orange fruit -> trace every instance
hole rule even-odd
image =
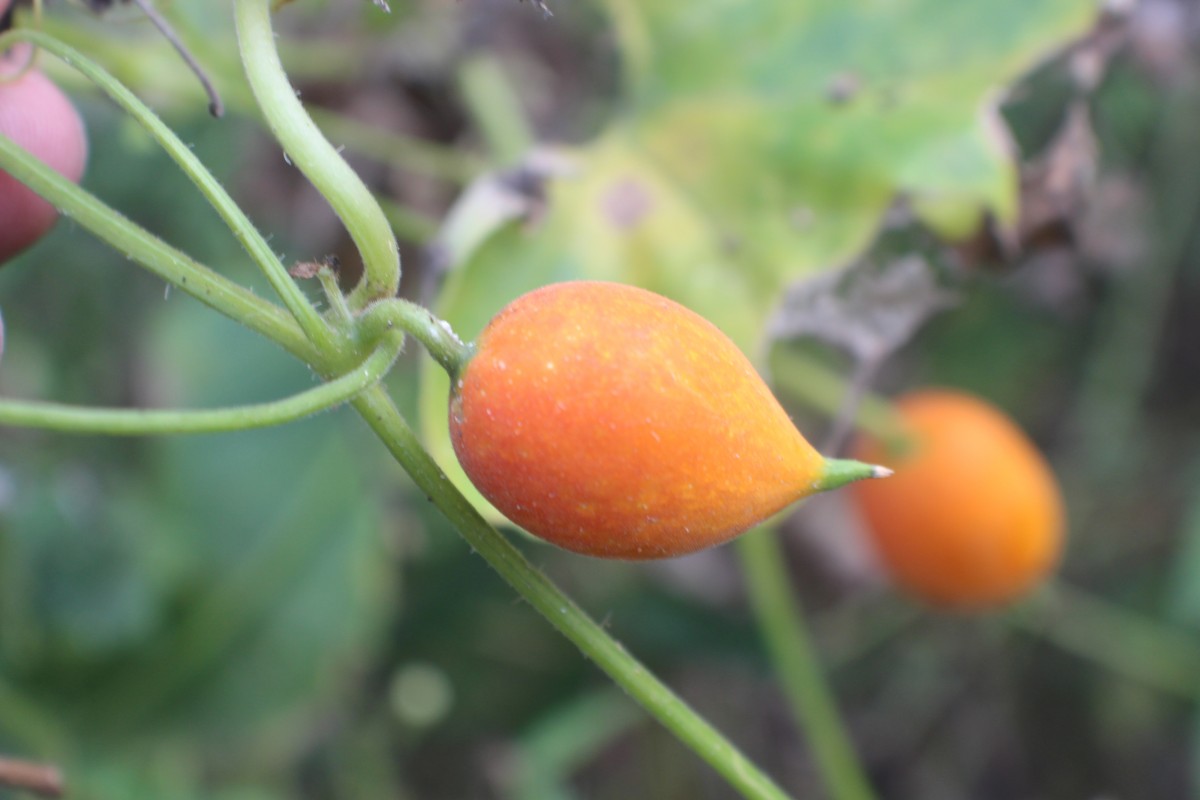
[[[852,451],[856,457],[894,467],[896,475],[887,481],[860,483],[854,490],[884,567],[898,586],[930,604],[943,607],[978,608],[1010,602],[1030,589],[1055,567],[1063,545],[1065,517],[1059,486],[1047,463],[1022,431],[1000,411],[976,397],[950,390],[925,390],[910,394],[897,401],[897,409],[912,439],[904,454],[889,453],[879,441],[861,437]]]
[[[643,559],[677,556],[724,542],[808,494],[875,474],[869,466],[823,459],[801,435],[743,353],[711,323],[671,300],[638,288],[603,282],[572,282],[549,285],[518,298],[491,321],[477,340],[475,353],[452,382],[450,429],[455,452],[475,487],[507,517],[536,536],[569,550],[601,557]]]

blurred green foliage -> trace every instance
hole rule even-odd
[[[208,437],[116,440],[0,430],[0,751],[63,764],[79,798],[661,798],[728,797],[728,790],[677,743],[644,719],[474,557],[351,416],[337,411],[283,429]],[[279,18],[307,98],[393,134],[408,132],[483,163],[487,110],[468,105],[458,70],[468,59],[486,55],[508,78],[536,134],[602,130],[567,149],[576,177],[551,184],[542,217],[502,226],[445,281],[437,306],[468,336],[508,300],[535,285],[578,276],[630,281],[670,294],[709,315],[751,350],[781,289],[795,277],[839,264],[866,248],[897,190],[918,196],[927,220],[960,235],[987,209],[1013,219],[1018,164],[995,145],[987,100],[1092,20],[1092,3],[766,3],[556,4],[550,21],[526,3],[406,3],[389,19],[365,3],[293,3]],[[1001,265],[972,274],[964,304],[934,321],[883,370],[881,391],[938,382],[975,390],[1012,412],[1045,448],[1065,480],[1073,522],[1066,576],[1184,637],[1200,640],[1200,522],[1196,238],[1197,71],[1193,39],[1165,78],[1128,45],[1091,101],[1102,158],[1091,228],[1081,225],[1063,260]],[[1192,703],[1061,651],[1050,626],[1034,637],[1000,617],[937,617],[833,571],[812,538],[790,531],[795,570],[858,745],[884,797],[1183,796],[1200,791],[1200,718]],[[272,348],[150,279],[64,221],[52,237],[0,272],[7,337],[0,394],[102,404],[204,406],[269,399],[309,386],[313,378]],[[726,550],[662,565],[601,564],[529,543],[527,551],[622,640],[800,797],[818,792],[811,764],[766,668]],[[236,65],[213,43],[231,35],[225,13],[177,3],[170,11],[233,98],[235,119],[211,123],[188,74],[126,14],[94,23],[52,6],[51,20],[163,108],[292,260],[346,251],[326,212],[241,111]],[[170,241],[265,293],[232,239],[186,183],[143,139],[79,88],[94,144],[87,187]],[[1072,91],[1061,62],[1046,64],[1003,108],[1026,162],[1054,136]],[[458,188],[411,162],[356,161],[381,195],[440,219]],[[410,416],[442,419],[445,386],[418,389],[418,359],[407,358],[388,382]],[[1100,235],[1131,216],[1147,247],[1122,260]],[[445,277],[421,272],[426,253],[413,244],[404,252],[409,290]],[[1141,215],[1102,211],[1116,179],[1130,190]]]

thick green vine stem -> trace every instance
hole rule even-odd
[[[211,173],[200,161],[191,150],[160,118],[108,72],[76,50],[57,39],[35,30],[18,29],[0,36],[0,52],[12,41],[25,41],[51,53],[83,74],[129,115],[134,118],[179,166],[215,209],[246,251],[258,265],[308,338],[326,348],[335,344],[335,336],[293,280],[268,243]]]
[[[425,450],[381,386],[377,386],[359,395],[351,402],[417,484],[471,545],[517,592],[651,714],[705,760],[737,790],[752,800],[784,800],[788,796],[723,736],[647,670],[521,554],[519,550],[484,519],[441,470]]]
[[[826,787],[834,800],[871,800],[875,796],[840,717],[833,696],[823,675],[817,653],[801,615],[798,599],[791,589],[778,537],[774,531],[761,529],[742,536],[736,543],[742,561],[745,580],[754,612],[777,675],[794,714],[804,730]]]
[[[396,359],[402,347],[403,337],[398,333],[383,344],[355,369],[329,382],[278,401],[215,410],[169,410],[101,409],[42,402],[30,402],[0,399],[0,426],[35,427],[63,432],[117,435],[190,434],[235,431],[279,425],[298,420],[341,404],[382,379]]]
[[[300,102],[284,71],[276,46],[270,18],[270,0],[233,0],[239,47],[248,80],[267,123],[287,155],[328,201],[345,226],[363,260],[363,279],[348,297],[350,308],[359,310],[374,300],[394,296],[398,291],[400,272],[398,245],[387,219],[363,182],[322,134]]]

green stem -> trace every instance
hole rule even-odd
[[[427,175],[458,184],[466,184],[485,171],[487,165],[480,157],[439,144],[380,129],[328,109],[309,107],[309,113],[331,140],[344,144],[348,149],[396,168],[417,174]]]
[[[778,537],[773,531],[761,529],[742,536],[736,543],[753,609],[779,680],[795,715],[807,736],[820,772],[831,796],[839,800],[867,800],[875,795],[859,761],[822,672],[817,653],[800,612],[799,600],[791,590]]]
[[[398,246],[387,219],[360,178],[322,134],[305,110],[282,67],[271,25],[269,0],[233,0],[240,51],[248,80],[268,125],[288,156],[328,201],[345,226],[363,260],[363,279],[349,296],[350,307],[357,310],[374,300],[395,295],[398,289],[400,270]]]
[[[354,316],[347,303],[346,298],[341,289],[335,270],[328,266],[323,266],[318,271],[317,276],[329,306],[329,312],[338,323],[346,327],[354,326]]]
[[[451,521],[467,541],[526,600],[660,722],[697,753],[747,798],[786,798],[784,792],[715,729],[642,666],[538,570],[472,506],[434,462],[381,387],[374,387],[351,401],[363,417],[424,492]]]
[[[425,244],[432,241],[437,236],[440,227],[438,222],[431,217],[408,208],[390,199],[378,197],[376,198],[388,219],[393,229],[401,239],[419,244]]]
[[[637,97],[642,95],[650,73],[654,56],[654,43],[637,0],[603,0],[602,4],[610,19],[618,39],[621,55],[621,78],[623,93],[625,97]]]
[[[10,139],[0,133],[0,171],[6,172],[44,198],[69,217],[117,250],[169,283],[245,326],[275,341],[309,363],[320,357],[320,351],[315,349],[293,319],[285,311],[201,264],[134,223],[80,187],[30,155]]]
[[[1160,118],[1147,129],[1153,132],[1144,172],[1148,178],[1146,195],[1150,205],[1146,252],[1112,273],[1107,293],[1095,313],[1094,337],[1080,371],[1076,404],[1067,417],[1074,429],[1068,441],[1075,442],[1062,469],[1069,506],[1077,523],[1088,525],[1096,515],[1104,512],[1105,493],[1095,491],[1096,486],[1120,484],[1146,468],[1147,415],[1146,402],[1157,377],[1168,309],[1178,290],[1177,277],[1182,266],[1191,264],[1189,248],[1195,245],[1195,219],[1200,210],[1200,164],[1177,154],[1190,151],[1200,119],[1200,83],[1189,73],[1187,79],[1174,82],[1160,105]],[[1112,545],[1093,549],[1087,556],[1113,558]]]
[[[465,104],[484,138],[495,162],[503,166],[510,166],[519,162],[529,149],[534,139],[518,97],[504,75],[500,63],[494,58],[479,56],[466,61],[459,71],[458,82]]]
[[[1200,700],[1200,644],[1193,635],[1162,626],[1144,617],[1060,581],[1050,581],[1042,590],[1025,601],[1004,617],[1011,625],[1040,637],[1064,650],[1103,666],[1119,675],[1188,701]]]
[[[151,110],[112,76],[95,63],[64,43],[37,31],[22,29],[0,36],[0,51],[7,41],[27,41],[51,53],[83,74],[140,124],[175,162],[214,208],[246,251],[257,264],[307,336],[324,349],[333,348],[335,336],[293,280],[268,243],[211,173],[180,138]]]
[[[371,341],[397,329],[413,335],[450,376],[452,381],[457,377],[462,367],[474,352],[472,345],[463,343],[446,322],[436,317],[428,309],[401,298],[392,298],[379,301],[369,307],[359,322],[358,331],[363,341]]]
[[[385,375],[399,353],[403,338],[397,334],[386,346],[382,346],[356,368],[344,375],[321,385],[278,401],[214,410],[165,410],[101,409],[42,402],[28,402],[0,399],[0,425],[44,428],[62,432],[116,435],[189,434],[236,431],[285,424],[341,404],[380,380]]]

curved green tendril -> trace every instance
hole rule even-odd
[[[400,351],[403,337],[396,335],[353,370],[324,384],[277,401],[214,410],[156,410],[91,408],[54,403],[0,399],[0,426],[34,427],[62,432],[115,435],[189,434],[235,431],[279,425],[298,420],[343,403],[379,381],[385,375]]]

